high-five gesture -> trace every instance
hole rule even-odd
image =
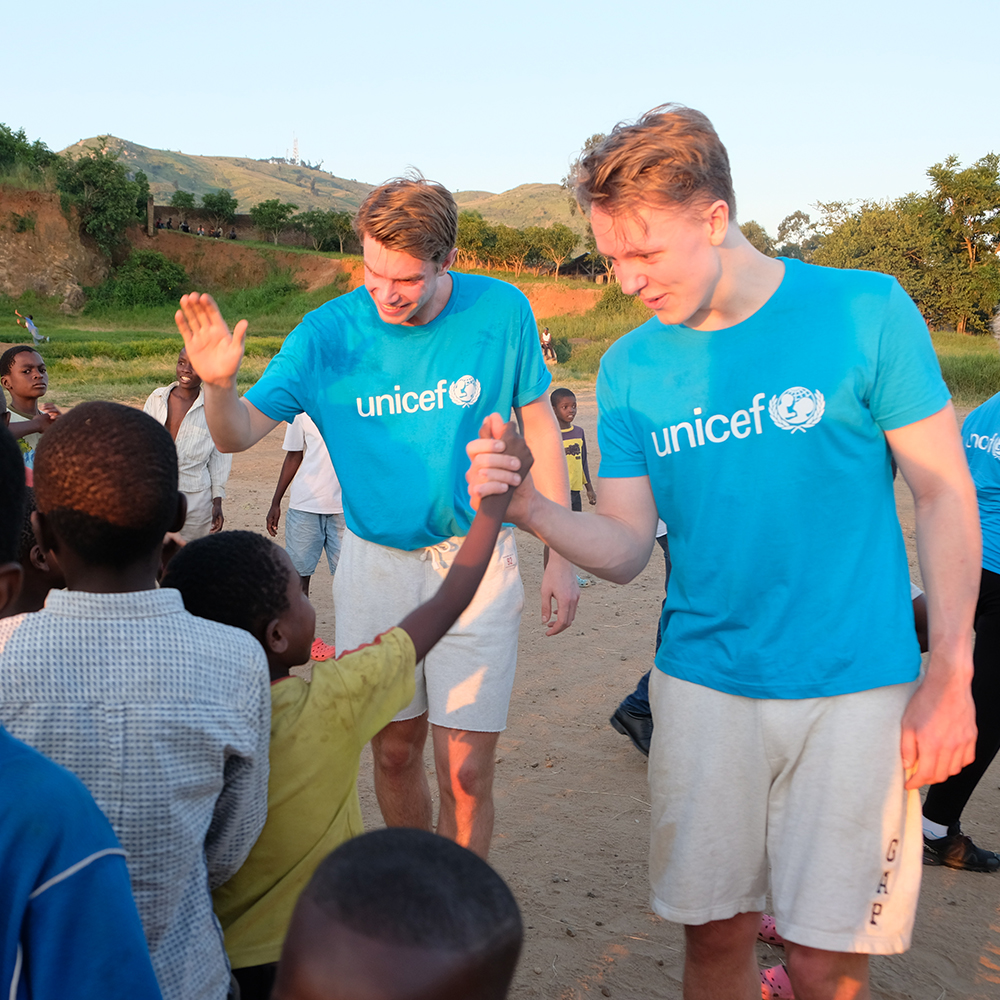
[[[237,373],[244,353],[245,339],[248,322],[241,319],[231,333],[213,297],[205,293],[194,292],[181,297],[179,310],[175,314],[175,322],[182,336],[190,363],[204,383],[222,388],[235,387]]]

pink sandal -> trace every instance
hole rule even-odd
[[[336,657],[336,650],[334,646],[328,644],[320,638],[316,636],[311,648],[311,659],[318,662],[325,661]]]
[[[784,938],[777,932],[774,918],[771,915],[764,913],[761,917],[760,925],[757,936],[760,941],[776,946],[784,946],[785,942]]]
[[[762,1000],[794,1000],[794,994],[787,970],[783,965],[778,965],[771,968],[760,971],[761,987],[761,994]]]

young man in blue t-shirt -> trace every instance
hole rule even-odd
[[[761,996],[753,945],[769,887],[779,932],[788,942],[788,971],[799,998],[868,998],[868,955],[898,953],[909,945],[921,870],[920,786],[951,774],[971,759],[975,730],[969,686],[979,547],[974,495],[949,401],[922,318],[894,279],[873,273],[831,270],[765,257],[751,246],[737,227],[727,152],[706,117],[690,109],[668,105],[614,132],[582,161],[576,194],[589,210],[598,249],[612,259],[624,292],[639,296],[656,317],[614,344],[603,359],[597,392],[602,463],[597,516],[580,520],[550,505],[526,482],[508,514],[582,568],[620,583],[634,578],[649,558],[657,513],[670,527],[672,570],[663,616],[663,638],[649,687],[655,725],[650,753],[652,904],[658,914],[686,925],[685,996],[726,998]],[[920,554],[930,613],[930,658],[923,683],[908,594],[907,558],[893,503],[890,451],[914,493]],[[494,420],[470,446],[474,495],[517,484],[516,463],[503,456]]]
[[[215,443],[225,452],[247,449],[282,421],[306,411],[320,429],[341,482],[347,530],[334,583],[337,649],[357,648],[397,622],[437,590],[474,516],[463,483],[466,461],[462,446],[490,411],[516,412],[535,459],[536,481],[545,496],[568,506],[568,481],[559,430],[545,393],[551,380],[540,351],[535,322],[526,298],[508,282],[450,271],[456,256],[457,206],[442,186],[420,179],[394,181],[372,191],[359,212],[355,227],[363,241],[365,285],[312,311],[290,335],[257,384],[240,400],[235,387],[247,323],[240,320],[231,335],[212,299],[196,293],[183,297],[177,319],[190,359],[205,385],[205,411]],[[432,802],[422,758],[430,722],[441,800],[438,831],[486,857],[493,829],[492,787],[496,740],[504,726],[513,679],[522,593],[512,529],[506,528],[498,539],[496,555],[474,601],[451,632],[418,667],[416,700],[373,740],[376,791],[386,824],[432,829]],[[543,618],[548,621],[553,597],[559,607],[549,635],[571,623],[579,595],[572,567],[561,558],[547,566],[542,587]]]

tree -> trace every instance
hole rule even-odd
[[[472,210],[460,211],[458,217],[458,228],[456,241],[459,265],[463,267],[485,267],[488,271],[495,261],[496,227],[485,221],[480,212]]]
[[[526,231],[501,224],[496,227],[496,236],[495,243],[491,251],[491,256],[494,263],[513,270],[516,276],[520,276],[530,255],[537,249],[534,242]]]
[[[234,220],[238,206],[238,200],[226,189],[219,189],[215,192],[202,195],[202,204],[212,223],[214,228],[221,228],[225,225],[231,225]]]
[[[776,249],[773,255],[787,257],[811,262],[813,254],[820,244],[821,240],[812,223],[810,215],[800,210],[796,210],[782,220],[777,229]]]
[[[109,256],[122,242],[125,229],[136,221],[140,184],[130,181],[117,153],[109,150],[107,135],[98,138],[99,146],[86,149],[77,159],[63,157],[58,166],[58,186],[78,208],[82,229],[93,238],[103,252]]]
[[[927,196],[934,210],[929,217],[945,255],[936,268],[939,279],[942,308],[959,333],[974,332],[989,332],[991,318],[1000,300],[1000,260],[996,257],[1000,243],[1000,155],[991,153],[960,171],[958,157],[951,156],[927,170],[933,186]]]
[[[774,244],[771,238],[762,225],[754,220],[741,224],[740,229],[744,236],[758,251],[771,257],[775,256]]]
[[[171,207],[183,210],[193,210],[195,207],[195,197],[193,193],[179,189],[173,192],[169,203]]]
[[[292,217],[298,206],[292,203],[282,203],[277,199],[268,199],[252,207],[250,211],[251,220],[257,229],[270,233],[275,244],[277,244],[280,233]]]
[[[147,216],[150,188],[147,176],[142,170],[136,172],[132,179],[137,186],[136,203],[136,215],[141,220],[145,220]]]
[[[578,236],[567,226],[561,223],[555,223],[551,226],[546,228],[536,227],[533,233],[535,244],[544,256],[555,264],[555,276],[558,281],[560,265],[571,255],[579,241]]]
[[[309,237],[316,251],[329,249],[334,242],[338,243],[342,253],[344,241],[353,231],[351,214],[345,211],[313,209],[293,217],[290,222],[304,231]]]
[[[39,139],[30,143],[23,128],[15,132],[5,124],[0,123],[0,173],[9,173],[19,167],[27,170],[32,173],[38,173],[57,162],[59,156],[53,152]]]

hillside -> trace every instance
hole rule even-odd
[[[118,151],[131,171],[143,170],[149,180],[150,188],[158,205],[167,205],[176,189],[193,192],[197,197],[224,187],[231,190],[239,202],[239,211],[245,213],[256,203],[273,198],[298,205],[301,211],[316,208],[355,211],[374,185],[338,177],[326,171],[285,163],[254,160],[242,157],[202,156],[151,148],[110,136],[109,147]],[[519,227],[563,222],[582,235],[587,223],[578,215],[570,217],[566,192],[557,184],[525,184],[500,194],[483,191],[458,191],[456,198],[460,208],[479,211],[487,221]],[[94,137],[81,140],[62,152],[78,156],[86,147],[94,147],[99,143]]]

